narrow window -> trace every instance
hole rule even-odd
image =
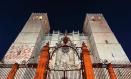
[[[105,40],[105,43],[108,44],[109,43],[108,40]]]

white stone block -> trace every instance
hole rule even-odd
[[[20,33],[16,39],[14,43],[36,43],[39,33],[30,33],[24,32],[26,33]]]
[[[91,32],[112,32],[108,25],[104,22],[98,22],[90,21],[88,25],[89,25]],[[87,27],[87,29],[88,29],[88,28]]]
[[[116,63],[114,62],[122,63],[123,61],[123,64],[125,60],[125,62],[129,62],[129,60],[125,53],[120,44],[96,44],[96,49],[99,55],[99,56],[102,61],[107,60],[109,62]]]
[[[27,22],[22,30],[22,32],[40,32],[40,31],[42,28],[42,24],[40,23],[28,22],[28,24]]]
[[[100,43],[106,43],[104,44],[109,43],[118,43],[117,39],[116,38],[113,33],[92,33],[90,38],[93,38],[95,40],[91,42]]]

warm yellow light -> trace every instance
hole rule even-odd
[[[34,15],[33,20],[42,20],[43,18],[43,16],[35,16]]]
[[[44,17],[40,16],[38,18],[39,20],[43,20],[41,19]]]

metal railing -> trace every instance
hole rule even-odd
[[[47,68],[46,74],[45,74],[47,79],[84,79],[85,75],[84,76],[84,71],[83,69],[73,70],[48,70]],[[19,68],[16,73],[14,79],[33,79],[35,75],[37,66],[37,64],[19,64]],[[131,79],[131,63],[127,63],[129,64],[112,64],[114,72],[115,72],[117,79]],[[97,63],[93,63],[93,69],[95,77],[95,79],[110,79],[109,74],[107,69],[108,65],[108,64]],[[0,64],[0,79],[6,79],[11,69],[13,64]]]

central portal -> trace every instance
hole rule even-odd
[[[65,35],[56,45],[55,47],[51,47],[49,51],[50,53],[49,61],[48,65],[47,78],[50,79],[82,79],[82,68],[80,56],[81,54],[80,50],[82,49],[80,47],[76,47],[75,43],[74,45],[73,43],[70,39],[70,38]]]

